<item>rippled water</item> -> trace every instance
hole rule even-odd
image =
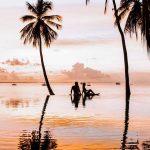
[[[117,86],[112,84],[92,84],[92,89],[96,92],[100,92],[102,95],[93,97],[94,99],[83,101],[81,97],[77,109],[71,100],[69,95],[71,84],[52,84],[52,87],[57,95],[47,98],[47,89],[39,84],[17,84],[17,86],[13,86],[10,84],[0,84],[0,150],[7,150],[28,149],[36,149],[40,147],[45,150],[47,145],[50,145],[51,149],[62,150],[88,150],[121,149],[125,144],[125,147],[138,147],[142,150],[142,145],[144,141],[150,141],[150,86],[132,85],[132,94],[129,105],[125,104],[124,91],[124,85]]]

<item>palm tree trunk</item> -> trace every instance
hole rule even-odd
[[[130,98],[130,94],[131,94],[130,90],[129,75],[128,59],[127,49],[126,46],[125,37],[121,27],[120,22],[118,15],[118,13],[115,0],[112,0],[113,2],[114,7],[115,15],[117,26],[121,36],[122,43],[124,56],[125,71],[125,78],[126,92],[126,100],[127,102]]]
[[[43,58],[42,49],[42,42],[41,37],[40,35],[39,43],[39,47],[40,53],[41,63],[42,67],[45,80],[48,90],[50,95],[55,95],[53,91],[50,86],[46,72],[46,71]]]

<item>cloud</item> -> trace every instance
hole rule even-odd
[[[0,68],[0,82],[39,82],[40,81],[39,78],[36,77],[32,75],[28,75],[24,73],[21,73],[17,72],[19,73],[12,71],[14,72],[9,72],[5,69],[4,68]]]
[[[87,39],[83,38],[79,39],[60,39],[54,43],[58,44],[57,45],[65,46],[80,45],[88,45],[86,44],[90,45],[93,44],[98,44],[105,45],[113,42],[115,41],[109,38],[105,39],[107,38],[95,37],[97,38]]]
[[[109,75],[105,74],[98,70],[93,69],[88,67],[85,67],[84,64],[80,63],[77,63],[73,65],[71,70],[67,71],[65,70],[58,72],[50,72],[48,73],[49,81],[52,82],[74,82],[75,80],[79,81],[90,82],[106,82],[110,81],[110,79]],[[44,78],[42,72],[38,73],[31,73],[31,74],[16,72],[9,72],[6,70],[2,68],[0,68],[0,82],[44,82]]]
[[[85,67],[84,64],[80,63],[77,63],[72,66],[72,70],[70,71],[62,71],[62,73],[65,77],[64,81],[65,80],[72,81],[78,80],[76,81],[96,82],[107,82],[110,77],[108,76],[110,75],[105,74],[98,70],[93,69],[88,67]]]
[[[28,66],[26,65],[35,66],[41,66],[41,64],[39,63],[32,63],[28,60],[20,59],[22,60],[16,59],[18,58],[14,58],[12,59],[8,59],[5,61],[4,61],[0,63],[4,65],[17,66]]]
[[[9,59],[1,63],[4,64],[5,64],[13,66],[22,66],[29,65],[30,64],[29,60],[26,61],[22,59],[23,60],[16,59],[18,58],[16,58],[11,59],[13,60]]]
[[[85,67],[84,64],[80,63],[77,63],[73,65],[71,70],[65,70],[57,72],[49,71],[47,72],[48,76],[50,82],[72,82],[76,81],[81,82],[102,82],[107,83],[124,82],[124,74],[122,73],[111,73],[107,74],[102,72],[102,71],[90,68],[91,67]],[[0,82],[28,82],[26,83],[35,82],[44,82],[43,72],[42,71],[38,72],[32,72],[28,73],[22,72],[16,72],[14,71],[10,72],[5,69],[1,67],[0,68]],[[130,75],[130,83],[135,84],[140,83],[145,84],[149,84],[150,82],[150,77],[149,79],[150,73],[150,72],[131,72]]]

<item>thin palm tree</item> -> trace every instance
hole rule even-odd
[[[145,44],[146,42],[147,49],[149,53],[150,51],[150,4],[149,0],[121,0],[120,7],[118,8],[119,16],[120,21],[124,19],[127,15],[127,19],[126,21],[124,31],[126,33],[130,33],[130,35],[135,34],[138,39],[138,30],[140,30],[142,39]]]
[[[56,39],[58,34],[57,33],[53,28],[60,29],[63,27],[57,22],[62,22],[62,17],[58,15],[47,15],[48,11],[51,10],[52,10],[52,2],[40,0],[38,0],[36,4],[31,4],[27,2],[26,4],[27,8],[31,14],[30,15],[26,15],[21,18],[22,21],[29,23],[20,31],[21,35],[21,39],[25,40],[24,41],[24,44],[30,43],[34,46],[32,47],[39,47],[41,62],[42,67],[45,80],[50,95],[54,95],[54,93],[50,86],[47,75],[44,63],[43,55],[42,50],[42,43],[43,41],[46,47],[50,47],[51,43]],[[58,21],[56,22],[53,21],[56,20]]]
[[[119,33],[120,33],[122,44],[124,56],[125,72],[125,87],[126,91],[125,89],[126,96],[126,100],[127,102],[130,98],[131,91],[130,90],[129,74],[129,69],[128,60],[128,56],[127,51],[125,38],[124,33],[121,27],[119,15],[118,14],[118,10],[116,5],[116,1],[114,0],[112,0],[113,4],[114,15],[116,20],[115,24],[117,25]],[[107,9],[108,0],[106,0],[105,3],[105,8],[104,13],[106,13]],[[89,1],[91,0],[86,0],[86,5]]]

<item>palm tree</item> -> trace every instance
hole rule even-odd
[[[62,21],[62,17],[58,15],[47,15],[48,11],[51,10],[52,10],[52,2],[40,0],[38,0],[36,4],[31,4],[27,2],[26,5],[28,10],[30,11],[31,15],[26,15],[21,18],[21,21],[29,23],[20,31],[21,35],[21,39],[25,40],[24,41],[24,44],[30,43],[34,46],[32,47],[39,47],[41,62],[42,67],[45,80],[50,95],[54,95],[54,93],[51,88],[49,83],[45,68],[42,50],[42,43],[43,41],[46,46],[46,47],[50,47],[51,43],[57,38],[57,33],[53,28],[61,29],[62,26],[54,21],[54,20],[58,20],[56,21],[60,22]]]
[[[130,90],[129,75],[129,70],[128,61],[128,57],[126,45],[124,33],[121,27],[120,20],[118,13],[118,10],[116,5],[116,1],[114,0],[112,0],[114,9],[113,8],[116,21],[115,24],[117,25],[118,29],[119,32],[121,37],[123,50],[124,56],[125,72],[125,82],[126,96],[126,100],[127,102],[130,98],[130,94],[131,94]],[[107,8],[108,0],[106,0],[105,3],[105,11],[104,11],[106,14]],[[89,1],[91,0],[86,0],[86,5]]]
[[[150,51],[150,4],[149,0],[141,0],[143,1],[137,0],[121,0],[120,7],[118,8],[119,16],[120,20],[123,20],[127,15],[127,18],[124,30],[125,33],[130,33],[130,35],[135,34],[138,39],[138,30],[140,30],[142,38],[142,39],[146,44],[148,52]]]

